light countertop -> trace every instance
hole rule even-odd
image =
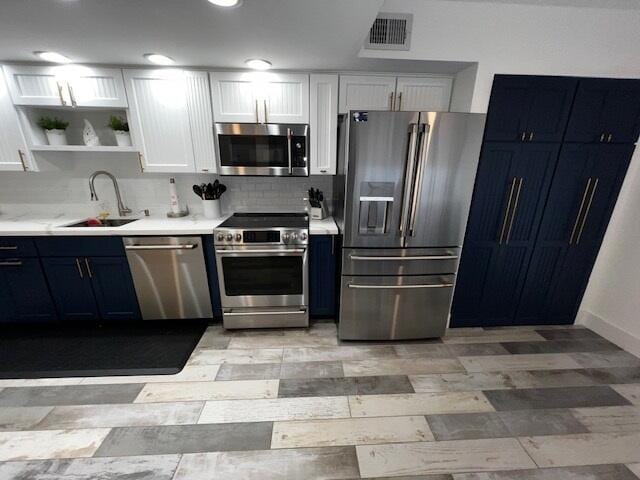
[[[157,216],[143,217],[136,221],[119,227],[103,227],[97,228],[75,227],[64,227],[64,226],[85,220],[86,217],[59,215],[49,215],[38,218],[32,215],[20,215],[12,216],[8,214],[0,216],[0,236],[32,236],[55,235],[90,236],[105,236],[109,235],[124,236],[147,235],[199,235],[212,234],[214,229],[222,223],[229,215],[214,220],[205,218],[200,214],[194,214],[181,218],[171,219],[164,216]],[[310,235],[335,235],[339,233],[338,227],[332,217],[321,220],[310,220]]]

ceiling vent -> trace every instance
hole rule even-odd
[[[400,13],[380,13],[371,28],[365,43],[365,49],[382,50],[409,50],[413,15]]]

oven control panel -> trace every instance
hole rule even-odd
[[[304,229],[279,229],[257,230],[223,229],[216,229],[214,232],[214,245],[249,245],[253,244],[266,245],[306,245],[308,242],[308,230]]]

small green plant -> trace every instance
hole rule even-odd
[[[129,127],[128,122],[121,117],[117,116],[110,116],[109,122],[109,126],[112,130],[116,131],[120,131],[129,132]]]
[[[45,130],[64,130],[68,127],[69,123],[62,120],[56,117],[53,118],[44,116],[37,121],[37,125]]]

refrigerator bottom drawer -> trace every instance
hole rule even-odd
[[[339,338],[346,340],[383,340],[433,338],[444,335],[448,318],[453,291],[454,275],[424,275],[420,276],[372,277],[343,276],[341,284],[341,305],[339,331]]]

